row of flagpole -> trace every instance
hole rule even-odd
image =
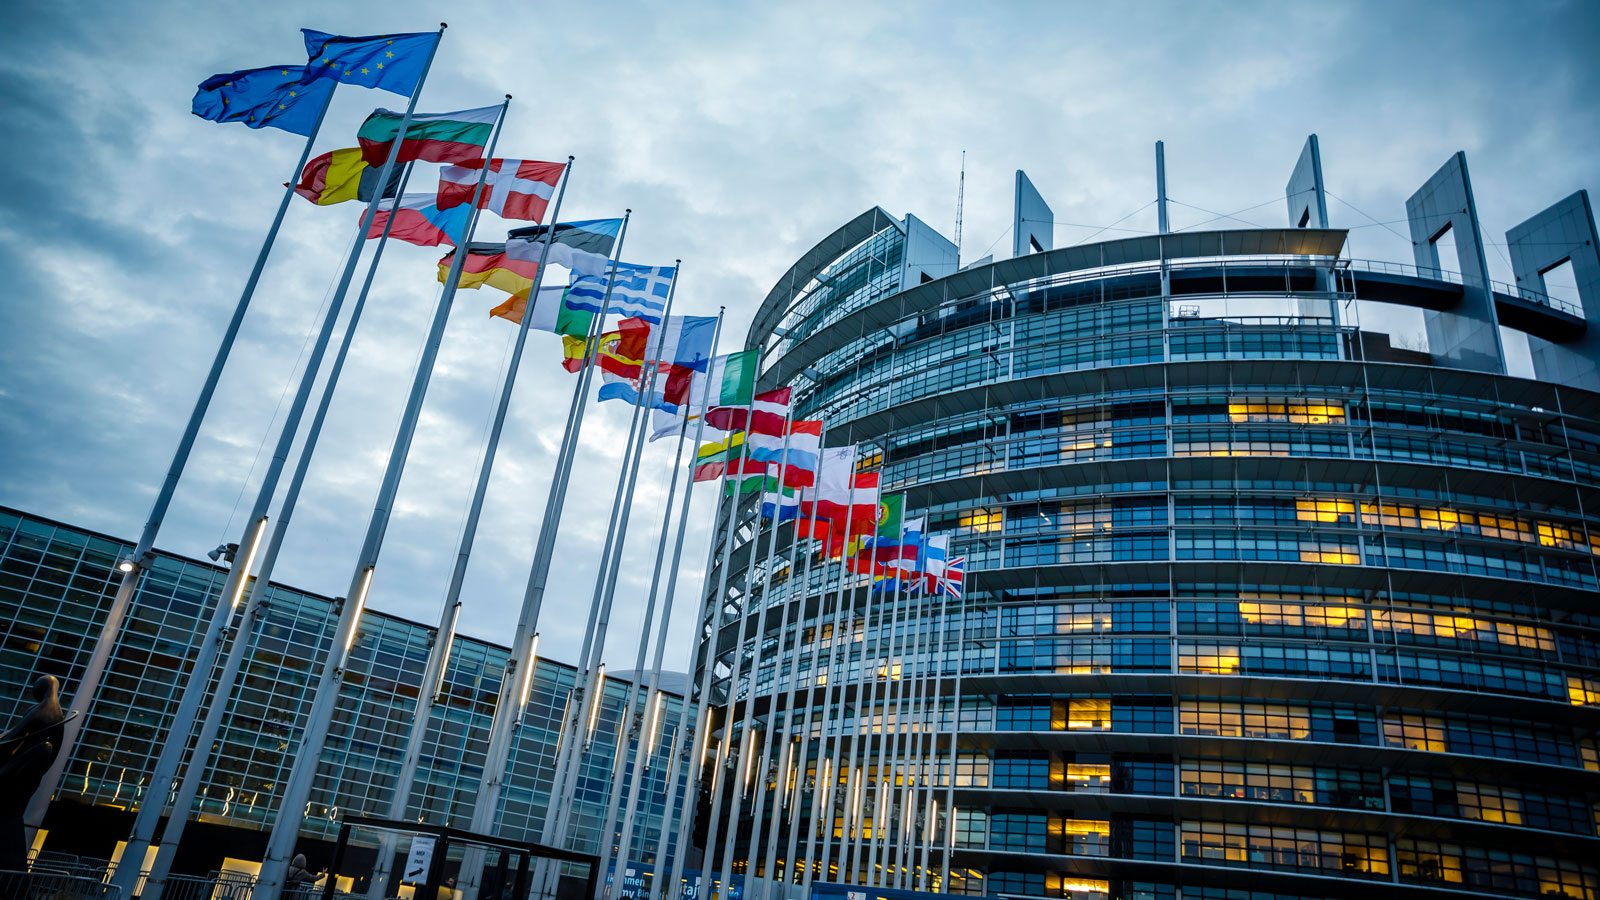
[[[267,588],[357,326],[413,167],[399,158],[444,25],[430,44],[339,281],[331,300],[217,604],[205,631],[127,846],[114,878],[124,893],[132,894],[149,846],[159,848],[142,896],[160,896],[250,645],[252,629],[267,605]],[[482,206],[479,202],[511,97],[507,95],[496,116],[460,240],[440,295],[347,593],[340,601],[332,646],[316,680],[309,715],[273,825],[255,894],[270,899],[281,893],[338,698],[338,685],[352,649],[444,331]],[[525,594],[517,633],[491,730],[490,751],[473,814],[474,829],[488,831],[497,812],[508,751],[532,682],[540,608],[550,572],[554,543],[627,227],[625,216],[613,246],[604,298],[591,326]],[[134,555],[122,564],[123,578],[90,661],[74,690],[67,741],[27,817],[37,829],[92,703],[164,517],[295,189],[292,179],[229,324]],[[460,590],[539,288],[556,228],[547,229],[537,272],[506,371],[421,692],[407,737],[403,768],[389,807],[392,818],[404,817],[435,697],[445,673],[460,606]],[[643,368],[634,421],[639,440],[630,439],[612,534],[616,545],[602,561],[581,676],[595,674],[591,712],[602,702],[599,659],[616,584],[631,495],[644,445],[641,416],[657,373],[664,328]],[[267,515],[365,243],[395,165],[405,165],[400,187],[326,381],[269,540]],[[692,481],[686,491],[647,697],[659,700],[658,684],[671,601],[681,552]],[[559,798],[571,796],[576,743],[565,747],[566,781],[552,797],[545,833],[564,844],[567,826]],[[232,642],[187,768],[180,765],[220,650],[231,634]],[[308,132],[296,173],[304,168],[332,98],[331,86]],[[630,831],[639,800],[639,773],[636,769],[628,795],[624,831]],[[172,812],[157,840],[156,832],[173,778],[179,779]],[[573,159],[567,157],[550,222],[557,222]],[[621,795],[613,790],[608,828],[614,824]],[[249,580],[265,538],[261,571]],[[644,657],[648,634],[641,632],[639,657]],[[664,520],[657,574],[666,539]],[[476,873],[466,871],[469,892]]]
[[[792,526],[780,597],[773,596],[795,421],[785,392],[774,515],[763,535],[762,492],[754,494],[755,517],[743,520],[745,462],[726,471],[727,506],[715,503],[722,536],[708,548],[707,587],[696,624],[705,642],[699,689],[682,699],[665,775],[668,811],[658,843],[652,899],[678,887],[684,869],[693,803],[709,773],[712,802],[703,879],[715,855],[726,895],[747,796],[755,826],[746,843],[746,871],[774,883],[782,816],[790,809],[783,881],[793,883],[817,686],[822,696],[802,886],[818,871],[882,887],[887,866],[904,886],[916,820],[925,820],[918,884],[928,881],[937,804],[927,755],[937,756],[937,730],[926,727],[928,667],[920,650],[927,591],[904,603],[905,567],[897,561],[891,601],[871,602],[882,534],[871,544],[866,590],[853,585],[849,551],[856,539],[856,454],[850,446],[843,538],[829,628],[828,667],[816,684],[828,595],[827,556],[816,609],[817,641],[802,733],[794,734],[794,708],[818,519],[804,537]],[[433,34],[287,415],[230,570],[197,651],[114,882],[131,896],[148,847],[158,848],[144,896],[160,896],[266,600],[271,576],[386,242],[395,225],[415,154],[402,160],[416,106],[445,27]],[[463,273],[511,97],[507,95],[494,117],[456,251],[452,255],[347,591],[338,603],[332,645],[317,674],[305,724],[273,823],[256,888],[257,900],[274,900],[281,892],[299,834],[447,322]],[[634,408],[570,697],[560,724],[540,843],[570,844],[577,785],[605,698],[604,654],[648,428],[645,419],[664,369],[678,360],[664,356],[676,286],[676,265],[653,339],[639,360]],[[603,336],[632,211],[628,211],[609,250],[603,298],[589,324],[565,430],[489,732],[488,751],[468,829],[482,833],[493,829],[538,657],[538,625],[594,369],[601,365]],[[644,617],[636,643],[635,671],[624,697],[599,840],[610,878],[600,895],[618,894],[632,848],[644,778],[663,727],[660,676],[696,471],[685,487],[650,669],[646,674],[681,461],[694,403],[686,396]],[[460,593],[571,170],[571,156],[561,168],[556,198],[496,406],[388,812],[404,819],[461,612]],[[37,829],[86,717],[160,527],[292,194],[289,187],[250,276],[146,525],[74,696],[65,747],[27,814]],[[330,369],[270,538],[267,516],[363,250],[397,164],[400,186]],[[716,679],[735,543],[745,548],[729,675]],[[755,717],[770,614],[776,606],[778,642],[764,727]],[[693,445],[698,454],[709,411],[723,317],[715,319]],[[954,825],[955,729],[951,722],[946,778],[946,847],[938,884],[946,884]],[[232,640],[188,766],[182,762],[220,652]],[[940,717],[937,691],[943,676],[945,601],[941,594],[931,717]],[[462,867],[462,900],[476,897],[482,852],[470,853]],[[334,92],[329,86],[296,170],[304,167]],[[542,861],[533,882],[541,894],[553,894],[557,872]],[[385,843],[372,891],[384,890],[395,847]],[[905,613],[916,628],[908,667],[898,636]],[[741,409],[748,438],[756,435],[756,394]],[[792,635],[794,649],[781,702],[783,650]],[[835,848],[836,790],[843,783],[844,807]],[[724,710],[720,741],[712,748],[714,706]],[[683,800],[673,810],[681,764],[687,767]],[[174,812],[156,835],[175,778]],[[900,517],[895,545],[902,559],[907,532]],[[898,815],[902,823],[893,839],[885,825]],[[849,648],[860,642],[853,679]],[[804,547],[800,595],[793,590]],[[666,856],[673,858],[670,877],[660,878]],[[746,634],[755,640],[745,672]],[[844,725],[853,695],[853,725]],[[896,732],[887,732],[892,702]]]

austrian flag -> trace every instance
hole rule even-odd
[[[490,211],[503,218],[541,222],[564,167],[563,163],[508,159],[493,159],[488,161],[489,168],[477,206]],[[442,210],[470,203],[484,161],[480,159],[467,164],[446,166],[442,169],[437,195],[437,207]]]

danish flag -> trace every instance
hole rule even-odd
[[[503,218],[541,222],[565,165],[561,163],[508,159],[493,159],[488,161],[489,170],[479,197],[478,208],[491,211]],[[441,171],[437,195],[437,208],[443,210],[470,203],[484,161],[480,159],[470,164],[444,166]]]

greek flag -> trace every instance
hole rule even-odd
[[[608,313],[624,317],[636,317],[654,324],[660,322],[675,273],[675,267],[638,265],[618,262],[616,266]],[[569,285],[568,307],[598,313],[605,299],[607,276],[581,276],[575,275]],[[607,275],[612,271],[607,267]]]

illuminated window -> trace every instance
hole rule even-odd
[[[961,513],[958,522],[959,528],[964,529],[977,533],[987,533],[1001,530],[1003,522],[1003,517],[1001,509],[978,509]]]
[[[1064,789],[1083,792],[1103,793],[1110,790],[1111,776],[1109,764],[1084,764],[1073,763],[1065,765],[1063,776],[1065,783]]]
[[[1446,723],[1442,718],[1412,714],[1397,715],[1391,714],[1385,717],[1383,723],[1384,739],[1389,745],[1433,752],[1449,752]]]
[[[1568,675],[1567,680],[1567,694],[1571,705],[1588,706],[1600,706],[1600,681],[1595,680],[1575,675]]]
[[[1304,708],[1285,704],[1219,701],[1182,701],[1179,712],[1180,733],[1229,737],[1302,740],[1311,736],[1311,717]]]
[[[1355,524],[1356,506],[1355,501],[1323,498],[1298,498],[1296,502],[1296,519],[1305,522],[1334,523]]]
[[[1109,698],[1075,698],[1068,701],[1066,708],[1065,730],[1092,730],[1101,731],[1110,730],[1112,723],[1112,706]]]
[[[1325,424],[1342,423],[1346,420],[1344,405],[1323,400],[1272,400],[1250,399],[1246,400],[1230,400],[1228,407],[1229,421],[1236,423],[1259,422],[1287,422],[1303,424]]]
[[[1179,652],[1179,671],[1186,673],[1219,674],[1237,674],[1240,667],[1240,652],[1238,647],[1230,645],[1196,644],[1181,646]]]

